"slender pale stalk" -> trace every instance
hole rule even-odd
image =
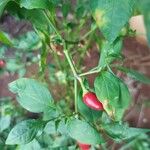
[[[75,105],[75,112],[77,113],[78,112],[77,99],[77,79],[75,77],[74,82],[74,93]]]
[[[54,26],[49,17],[46,11],[45,12],[44,11],[45,15],[47,18],[51,27],[52,27],[54,31],[61,40],[63,45],[64,49],[63,51],[69,64],[75,78],[75,82],[74,80],[75,84],[75,110],[77,113],[77,95],[76,97],[77,93],[77,84],[76,81],[77,83],[77,79],[80,83],[83,90],[83,94],[84,93],[87,91],[85,87],[84,88],[83,79],[82,81],[81,77],[79,77],[77,73],[73,62],[72,59],[69,54],[68,51],[65,40],[63,39],[61,35]],[[85,37],[88,36],[87,34]]]
[[[88,75],[97,73],[101,72],[102,68],[98,68],[94,70],[93,70],[83,73],[79,74],[80,77]]]

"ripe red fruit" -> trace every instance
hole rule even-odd
[[[78,142],[78,143],[80,150],[90,150],[91,145]]]
[[[83,101],[86,105],[92,109],[97,110],[104,110],[103,105],[98,99],[95,93],[91,92],[87,92],[87,93],[83,95]]]
[[[5,66],[5,61],[4,60],[0,60],[0,68],[4,68]]]

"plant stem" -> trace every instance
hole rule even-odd
[[[39,71],[39,75],[41,78],[45,78],[44,77],[43,71],[44,72],[46,68],[46,59],[47,61],[46,57],[48,52],[47,51],[46,45],[44,44],[44,40],[42,43],[42,49],[40,57],[41,57],[40,60],[39,65],[40,69]]]
[[[82,36],[79,40],[75,41],[73,41],[65,40],[66,43],[71,44],[78,44],[83,40],[89,36],[95,29],[96,31],[97,26],[94,26],[89,32],[85,33],[86,34]]]
[[[63,66],[61,62],[60,63],[59,58],[56,52],[52,49],[51,45],[49,45],[49,49],[52,50],[52,54],[53,54],[57,64],[60,70],[63,70]]]
[[[77,81],[79,81],[83,91],[83,93],[86,93],[87,91],[83,83],[83,79],[82,81],[81,77],[79,77],[77,73],[74,65],[71,58],[70,57],[68,52],[66,48],[64,51],[64,53],[70,66],[72,71],[75,78],[79,80]]]
[[[62,41],[64,49],[64,53],[70,66],[73,73],[76,78],[77,76],[77,74],[73,63],[69,55],[66,45],[65,41],[57,30],[51,22],[49,17],[46,11],[44,11],[45,14],[49,21],[49,23],[57,35],[58,37],[59,35],[59,37]]]
[[[75,112],[77,113],[78,112],[77,99],[77,79],[74,79],[74,94],[75,98],[74,96],[75,100]]]
[[[70,66],[74,76],[74,77],[78,78],[76,77],[78,76],[76,72],[75,67],[71,59],[67,50],[64,50],[64,53]]]
[[[83,76],[92,74],[101,72],[102,68],[98,68],[98,69],[93,70],[83,73],[79,74],[80,77]]]
[[[58,35],[61,40],[62,38],[62,37],[54,26],[51,21],[51,19],[45,10],[44,13],[47,18],[50,25],[53,29],[57,35],[57,37]]]
[[[90,35],[95,29],[96,31],[97,26],[95,25],[92,29],[83,36],[80,40],[80,41],[84,39]]]
[[[87,91],[83,83],[83,81],[81,77],[79,77],[77,73],[71,57],[70,56],[68,52],[65,40],[63,39],[61,35],[54,26],[51,22],[51,19],[48,15],[46,11],[44,11],[45,15],[47,18],[49,22],[49,23],[57,35],[61,40],[64,48],[64,53],[69,64],[73,73],[74,77],[80,82],[83,92],[84,93],[88,92]],[[91,32],[92,31],[88,32],[85,36],[84,35],[82,39],[87,37]]]

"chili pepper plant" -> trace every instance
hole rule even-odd
[[[4,109],[5,104],[1,104],[0,132],[3,136],[1,144],[1,149],[14,149],[25,150],[32,149],[36,150],[45,149],[72,150],[79,149],[84,150],[109,149],[113,149],[118,142],[122,150],[130,148],[148,150],[150,145],[149,137],[148,133],[150,129],[130,127],[124,119],[125,111],[130,108],[132,101],[132,97],[126,84],[115,72],[120,71],[132,78],[145,84],[150,84],[150,79],[142,74],[131,68],[125,67],[124,61],[125,57],[122,52],[123,48],[123,42],[126,37],[132,37],[136,36],[137,32],[130,29],[129,23],[129,19],[133,16],[141,14],[143,15],[147,35],[147,40],[150,45],[150,0],[60,0],[0,0],[0,15],[2,19],[6,14],[11,16],[19,22],[24,21],[29,23],[31,27],[30,31],[14,37],[5,30],[1,29],[0,34],[1,49],[0,56],[0,68],[3,73],[15,73],[19,74],[18,79],[9,83],[8,87],[10,91],[16,95],[17,104],[13,102],[11,97],[8,101],[12,105],[11,109]],[[99,57],[96,67],[88,68],[84,62],[85,57],[89,64],[95,60],[90,57],[91,53],[95,48]],[[35,73],[27,77],[28,66],[32,66],[34,62],[38,66]],[[9,58],[6,53],[13,47],[13,57]],[[33,113],[37,117],[27,117],[27,112]],[[94,75],[94,81],[89,85],[89,78]],[[19,106],[20,117],[16,115]]]

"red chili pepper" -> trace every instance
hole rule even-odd
[[[80,150],[90,150],[91,145],[78,142],[77,142],[79,146]]]
[[[0,68],[4,68],[6,63],[5,62],[4,60],[0,60]]]
[[[83,101],[86,105],[92,109],[97,110],[104,110],[103,105],[98,99],[95,93],[91,92],[87,92],[87,93],[83,95]]]

